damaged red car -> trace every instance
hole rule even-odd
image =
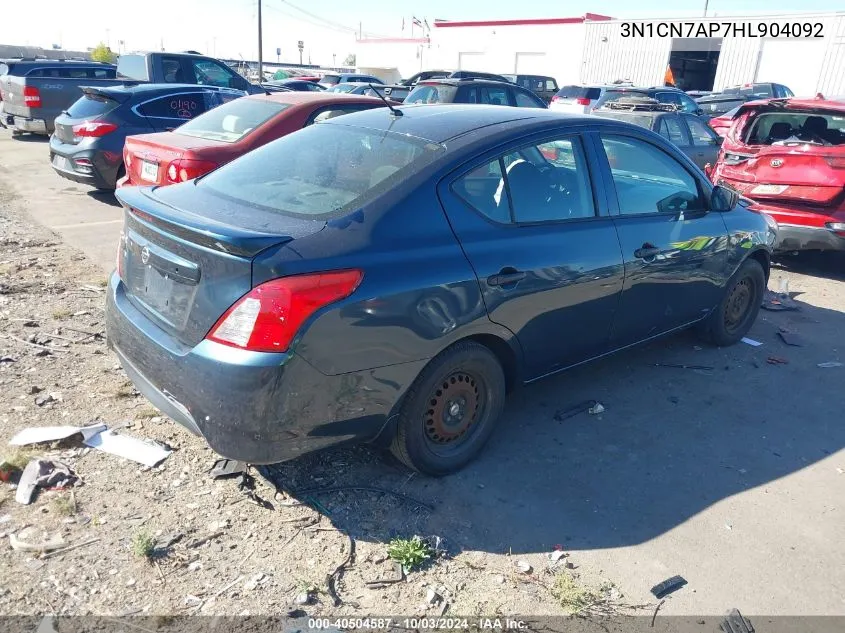
[[[845,251],[845,102],[822,99],[797,99],[791,98],[754,101],[742,105],[733,118],[733,122],[725,137],[715,166],[704,168],[713,183],[723,185],[756,202],[759,209],[774,218],[780,227],[776,249],[782,251],[820,250],[827,251]]]

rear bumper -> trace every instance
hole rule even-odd
[[[423,361],[333,376],[324,375],[295,353],[266,353],[250,352],[204,340],[192,348],[181,345],[160,329],[128,300],[122,283],[114,273],[109,283],[106,312],[108,346],[114,350],[137,389],[165,414],[194,433],[201,435],[216,452],[228,458],[255,464],[266,464],[287,460],[315,450],[347,442],[371,440],[380,434],[407,388],[424,365]]]
[[[22,132],[29,132],[44,135],[48,135],[50,132],[47,120],[16,116],[11,117],[11,126],[12,128]]]
[[[50,140],[50,160],[54,171],[62,177],[77,183],[88,185],[98,189],[115,189],[117,177],[122,161],[122,154],[87,146],[78,146],[64,143],[53,135]],[[74,162],[78,159],[87,159],[91,164],[82,168]],[[57,165],[56,157],[67,159],[70,164]]]
[[[845,252],[845,237],[841,237],[829,229],[825,228],[809,227],[784,224],[779,224],[778,235],[778,240],[775,246],[775,250],[780,252],[813,250],[834,251]]]

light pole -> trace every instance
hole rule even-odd
[[[258,6],[257,14],[258,20],[258,79],[259,83],[263,82],[263,55],[262,50],[263,46],[262,41],[262,0],[258,0],[257,6]]]

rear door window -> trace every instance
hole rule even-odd
[[[684,115],[684,119],[689,129],[692,140],[692,144],[696,146],[707,146],[716,144],[718,137],[709,126],[705,125],[700,119],[693,115]]]
[[[665,116],[661,118],[658,130],[659,134],[676,145],[681,146],[687,146],[690,144],[686,133],[683,129],[679,120],[674,116]]]
[[[557,91],[557,85],[555,80],[553,79],[547,79],[545,82],[545,90],[548,91]],[[593,89],[594,91],[597,89]]]
[[[508,91],[506,87],[492,86],[483,86],[481,89],[481,97],[480,102],[485,104],[496,105],[502,105],[507,106],[511,104]]]
[[[182,62],[181,58],[175,57],[162,57],[161,61],[163,80],[166,83],[190,83],[187,78],[183,70]]]
[[[545,104],[538,99],[531,95],[517,90],[514,94],[517,107],[540,108],[545,108]]]
[[[222,103],[219,95],[210,92],[198,91],[196,92],[188,92],[158,97],[137,106],[137,113],[148,118],[187,121],[200,115]]]
[[[456,86],[443,84],[427,85],[422,85],[418,84],[405,100],[405,104],[409,104],[420,103],[424,104],[441,103],[449,103],[454,102],[457,90]]]

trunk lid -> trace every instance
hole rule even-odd
[[[319,232],[326,222],[284,217],[232,202],[196,187],[194,181],[181,184],[158,188],[134,187],[119,189],[116,195],[125,208],[124,229],[119,256],[121,276],[129,300],[159,326],[183,344],[192,347],[200,342],[223,313],[252,287],[252,262],[255,256],[266,249]]]
[[[127,137],[124,153],[124,162],[127,166],[127,174],[132,184],[148,185],[153,184],[168,185],[167,172],[169,165],[174,161],[185,157],[203,160],[209,160],[221,165],[235,158],[242,149],[229,143],[181,135],[177,132],[162,132]]]

